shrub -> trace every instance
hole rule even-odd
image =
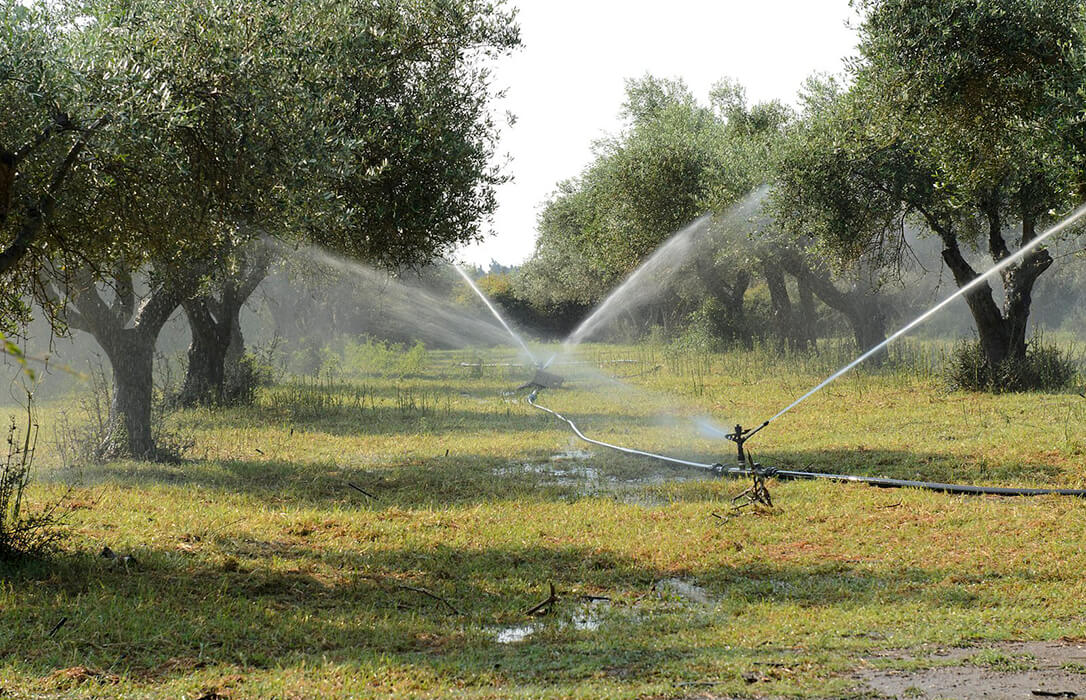
[[[0,560],[10,560],[28,556],[41,555],[56,547],[63,540],[64,532],[60,525],[59,502],[36,512],[31,513],[25,492],[29,484],[38,433],[30,394],[28,393],[26,423],[21,432],[15,416],[11,418],[7,439],[7,449],[0,466]]]
[[[964,340],[957,344],[950,354],[945,370],[946,378],[952,389],[995,392],[1012,391],[1058,391],[1072,386],[1078,376],[1078,365],[1070,351],[1066,351],[1053,344],[1045,343],[1041,336],[1037,335],[1028,344],[1025,357],[1020,359],[1009,358],[994,368],[988,365],[979,340]]]
[[[252,405],[255,401],[257,389],[261,387],[272,385],[274,371],[270,364],[252,353],[245,353],[235,362],[227,362],[224,368],[223,399],[224,405],[243,406]]]

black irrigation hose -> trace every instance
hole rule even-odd
[[[781,479],[796,480],[825,479],[834,481],[862,483],[881,488],[914,488],[952,494],[974,495],[1019,496],[1057,495],[1080,497],[1086,497],[1086,490],[1080,489],[1017,488],[999,487],[987,487],[896,479],[774,469],[768,468],[757,471],[763,476],[773,476]],[[535,402],[536,392],[532,392],[527,398],[528,403],[535,408],[548,413],[566,423],[580,439],[588,443],[629,454],[647,457],[675,464],[705,469],[721,474],[738,477],[755,475],[756,470],[738,467],[726,468],[721,465],[695,462],[616,445],[592,439],[584,435],[573,421],[558,413]]]
[[[1086,497],[1086,490],[1076,489],[1023,488],[1003,487],[988,487],[886,478],[784,470],[776,470],[766,475],[784,479],[825,479],[838,481],[862,483],[881,488],[916,488],[952,494],[1014,496],[1060,495],[1068,496]],[[749,473],[750,470],[731,469],[727,472],[738,472]]]

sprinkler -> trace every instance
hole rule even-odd
[[[533,378],[528,382],[517,388],[517,392],[526,389],[531,389],[535,390],[547,388],[556,389],[561,387],[564,381],[564,377],[546,371],[542,368],[537,366]]]
[[[725,436],[726,439],[736,443],[737,447],[737,463],[739,468],[743,469],[755,466],[752,461],[748,464],[747,457],[744,450],[744,443],[769,424],[767,421],[756,428],[744,430],[742,426],[738,424],[734,427],[734,432]]]
[[[764,479],[777,475],[778,470],[773,467],[764,467],[753,460],[753,454],[748,455],[743,446],[750,438],[769,424],[768,421],[755,428],[743,429],[742,425],[736,424],[733,432],[725,436],[728,440],[735,442],[737,446],[737,473],[747,473],[754,479],[752,485],[732,499],[733,506],[738,509],[752,504],[761,504],[769,507],[773,506],[772,500]]]

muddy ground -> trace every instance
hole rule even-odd
[[[858,672],[856,678],[867,688],[883,696],[897,698],[985,698],[991,700],[1054,697],[1086,697],[1086,640],[1052,642],[1018,642],[979,647],[939,649],[928,652],[890,652],[866,661],[875,667],[882,658],[917,662],[928,667],[914,670],[866,669]]]

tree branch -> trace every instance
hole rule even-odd
[[[163,280],[144,301],[136,312],[133,326],[141,331],[156,334],[186,297],[190,296],[195,290],[206,271],[207,263],[202,262],[183,272],[173,269],[167,270]]]
[[[135,297],[133,281],[131,273],[122,262],[117,265],[113,275],[115,279],[114,290],[116,294],[116,300],[110,309],[121,318],[127,319],[131,317],[135,308]]]
[[[40,232],[43,223],[52,213],[55,207],[56,198],[64,182],[87,143],[86,137],[108,121],[104,116],[94,122],[86,131],[85,135],[74,143],[65,157],[54,172],[46,190],[40,198],[36,207],[32,207],[15,238],[7,248],[0,252],[0,275],[5,274],[17,264],[27,253]]]
[[[97,289],[93,275],[89,270],[82,269],[76,272],[74,282],[68,286],[68,302],[65,306],[65,317],[73,327],[93,333],[98,337],[108,339],[120,335],[124,328],[124,319],[115,314],[105,302]],[[70,316],[72,302],[76,308],[76,316]],[[79,319],[73,322],[74,317]]]

